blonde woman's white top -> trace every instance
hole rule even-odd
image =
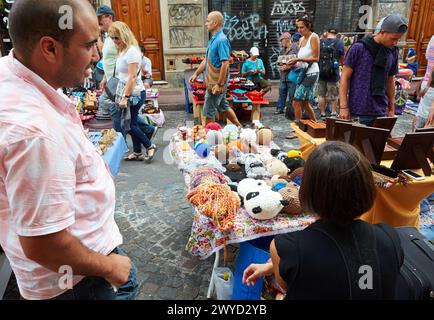
[[[304,47],[300,47],[297,56],[299,58],[307,58],[312,56],[313,52],[311,44],[312,37],[314,34],[312,31],[311,35],[308,40]],[[307,74],[319,73],[319,66],[317,62],[313,62],[311,66],[307,72]],[[304,37],[300,38],[300,43],[302,43],[304,39]],[[307,62],[306,65],[307,67]]]
[[[127,82],[129,78],[128,67],[129,64],[138,64],[137,68],[137,72],[139,75],[137,78],[136,84],[131,95],[136,96],[140,96],[141,91],[145,90],[139,71],[141,68],[142,59],[142,55],[139,49],[132,45],[128,50],[121,53],[117,60],[116,67],[120,81]]]

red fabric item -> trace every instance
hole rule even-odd
[[[222,129],[219,123],[215,122],[210,122],[212,123],[208,123],[205,128],[206,132],[207,132],[211,130],[217,131],[221,131]]]

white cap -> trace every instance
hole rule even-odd
[[[259,56],[259,49],[256,47],[252,47],[250,50],[250,54],[254,56]]]

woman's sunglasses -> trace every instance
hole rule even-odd
[[[116,36],[111,36],[109,37],[113,40],[119,40],[120,38]]]

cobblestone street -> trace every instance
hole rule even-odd
[[[160,148],[156,159],[151,165],[124,162],[118,175],[116,184],[117,188],[117,198],[116,217],[124,237],[124,249],[131,257],[138,267],[141,286],[139,292],[138,299],[205,299],[210,278],[214,256],[204,261],[192,256],[184,250],[189,236],[192,223],[192,208],[185,198],[186,191],[181,172],[177,169],[175,164],[167,165],[162,160],[163,151],[167,147],[169,134],[163,134],[184,121],[185,113],[181,111],[171,111],[165,113],[167,122],[157,135],[157,144]],[[272,127],[275,135],[275,142],[283,149],[288,150],[299,147],[298,139],[288,141],[284,138],[288,131],[288,121],[281,115],[273,115],[274,108],[264,108],[263,113],[263,123]],[[399,120],[392,135],[401,136],[410,129],[411,116],[404,114]],[[235,262],[237,246],[228,245],[228,262],[230,267],[234,266]],[[191,115],[186,120],[192,120]]]
[[[117,201],[115,217],[117,222],[124,237],[124,243],[122,247],[129,255],[138,268],[138,275],[140,286],[137,299],[141,300],[158,299],[206,299],[208,287],[214,260],[214,256],[204,260],[192,256],[184,250],[190,234],[192,222],[192,206],[185,200],[186,190],[182,175],[175,164],[166,164],[163,160],[163,154],[168,152],[167,147],[170,137],[178,126],[186,121],[192,121],[192,115],[181,111],[165,111],[166,123],[157,134],[156,143],[159,149],[152,164],[146,164],[142,162],[123,162],[116,179]],[[274,115],[275,108],[263,108],[263,124],[271,127],[275,135],[274,141],[284,150],[297,149],[299,145],[298,140],[286,140],[285,136],[289,129],[289,121],[282,115]],[[392,136],[401,136],[410,130],[412,116],[404,113],[399,119]],[[228,245],[228,266],[234,271],[237,245]],[[19,298],[16,285],[12,279],[5,299],[15,299]],[[131,140],[128,145],[131,149]]]

